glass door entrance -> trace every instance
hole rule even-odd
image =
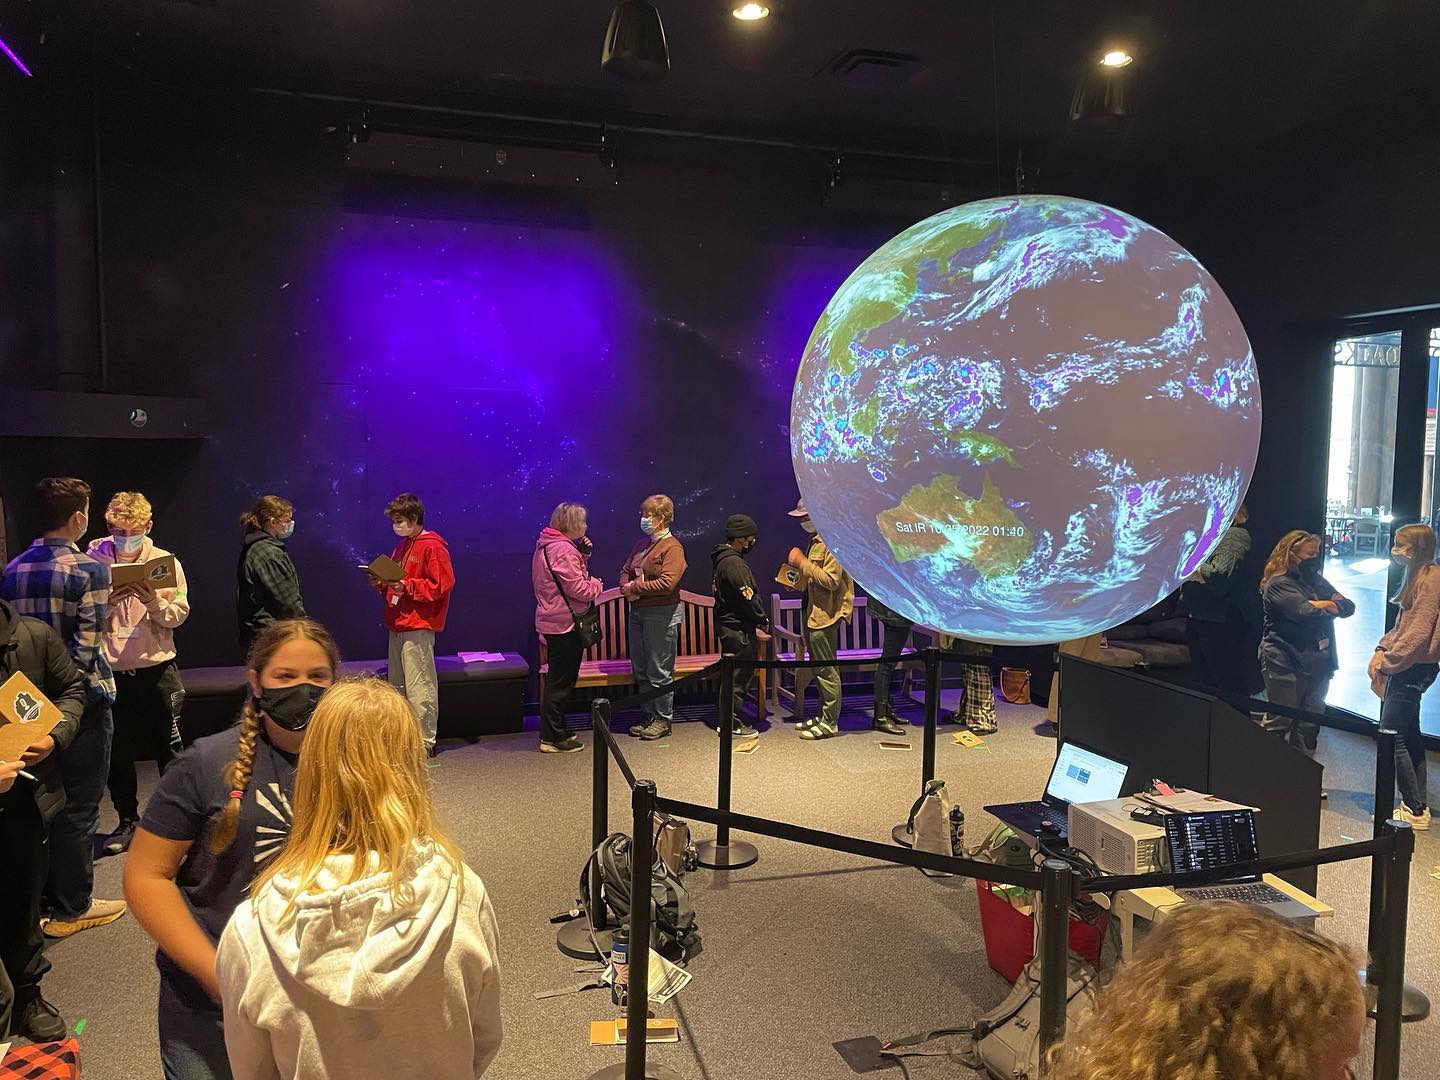
[[[1354,617],[1336,622],[1337,656],[1340,666],[1330,690],[1329,702],[1378,720],[1379,702],[1370,689],[1365,667],[1376,642],[1385,630],[1392,512],[1396,422],[1399,406],[1401,332],[1395,331],[1340,339],[1334,345],[1325,547],[1327,580],[1357,604]]]

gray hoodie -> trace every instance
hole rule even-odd
[[[495,916],[482,882],[467,866],[458,881],[448,860],[432,844],[417,844],[405,872],[400,903],[392,898],[390,875],[375,873],[349,885],[339,885],[351,857],[332,856],[313,890],[300,895],[288,920],[280,918],[295,893],[295,881],[279,878],[238,908],[221,937],[217,959],[227,1047],[235,1080],[348,1080],[366,1075],[392,1080],[472,1080],[482,1074],[498,1052],[502,1037]]]

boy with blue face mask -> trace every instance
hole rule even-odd
[[[190,612],[187,582],[179,559],[175,558],[176,586],[158,589],[146,582],[112,586],[103,641],[104,652],[115,674],[114,731],[108,777],[109,792],[120,822],[103,847],[107,855],[127,851],[139,818],[135,761],[153,759],[162,773],[181,750],[179,720],[185,693],[177,665],[173,631],[185,622]],[[149,562],[172,554],[154,544],[149,535],[153,524],[152,506],[141,492],[119,492],[111,500],[104,515],[110,534],[89,544],[88,555],[105,564]]]

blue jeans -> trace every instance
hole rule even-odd
[[[165,1080],[233,1080],[224,1040],[223,1018],[220,1005],[208,1000],[194,1000],[194,991],[183,991],[162,974],[158,1002],[158,1027],[161,1061]]]
[[[644,692],[672,682],[679,626],[683,617],[681,604],[639,608],[632,606],[629,610],[628,622],[629,650],[637,691]],[[673,694],[665,694],[642,707],[647,715],[670,723],[673,716]]]
[[[93,877],[93,840],[108,776],[113,729],[111,706],[107,700],[85,706],[75,739],[59,756],[58,766],[66,792],[65,806],[50,823],[50,861],[46,893],[52,917],[61,920],[77,919],[87,911],[92,901]]]
[[[1380,718],[1381,726],[1396,731],[1396,779],[1404,804],[1411,811],[1418,814],[1428,807],[1427,771],[1424,741],[1420,726],[1421,696],[1436,679],[1440,666],[1429,663],[1415,665],[1388,678]]]

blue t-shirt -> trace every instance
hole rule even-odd
[[[223,777],[238,748],[241,728],[237,726],[198,740],[167,768],[145,810],[140,826],[160,838],[191,843],[175,880],[198,924],[215,944],[265,861],[277,853],[288,834],[292,819],[291,801],[297,758],[273,746],[263,734],[257,741],[251,778],[242,800],[240,820],[233,843],[221,853],[211,853],[210,843],[217,817],[229,801],[230,789]],[[157,950],[157,967],[183,996],[197,1006],[217,1007],[206,991],[167,956]]]

